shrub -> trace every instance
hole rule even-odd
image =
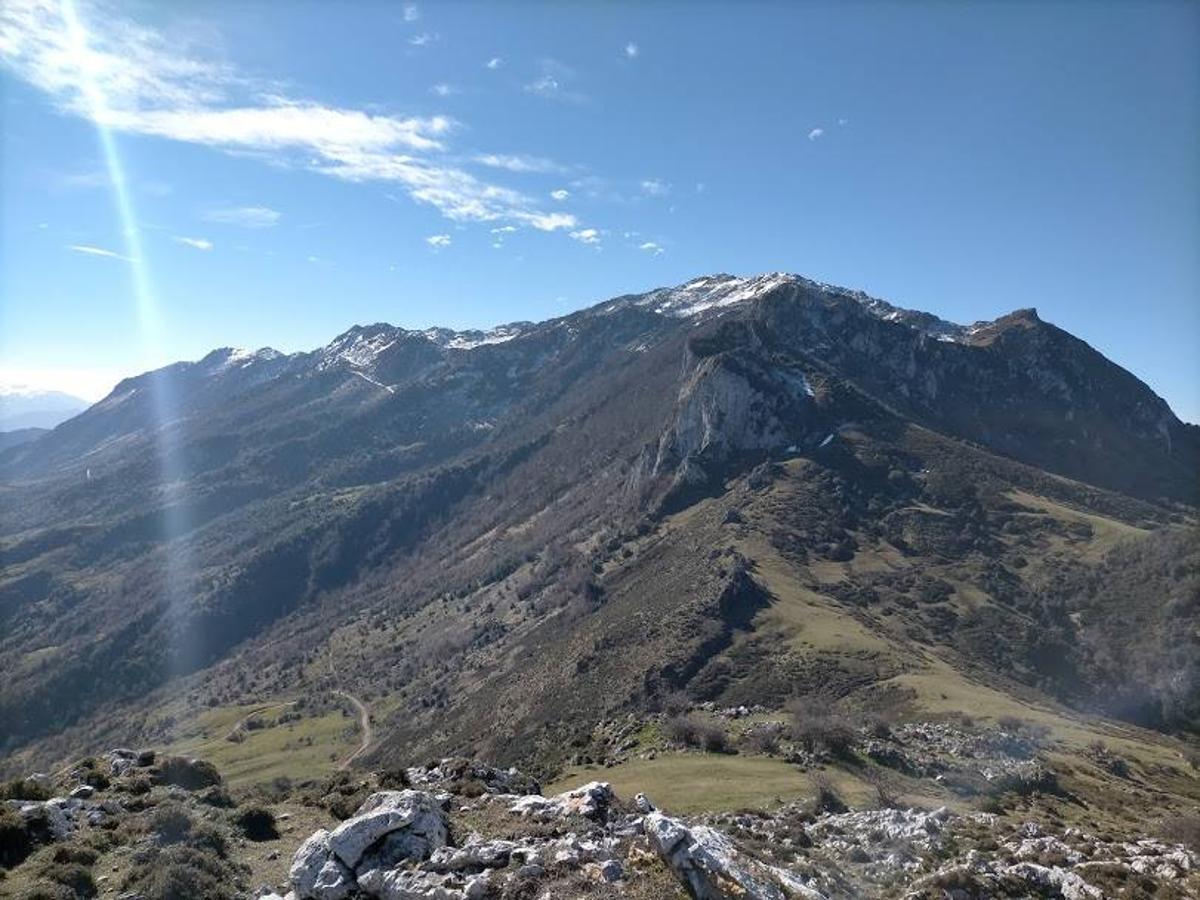
[[[838,711],[830,704],[820,699],[807,698],[795,701],[788,706],[793,720],[791,730],[793,740],[812,753],[826,752],[837,757],[849,756],[856,736],[849,717]]]
[[[75,898],[81,897],[88,898],[97,896],[97,887],[91,872],[89,868],[78,863],[58,863],[50,862],[42,866],[39,874],[44,880],[67,888]]]
[[[160,844],[168,845],[182,842],[190,836],[194,824],[191,816],[186,809],[176,803],[166,803],[156,808],[150,818],[150,829]]]
[[[51,798],[51,791],[33,779],[14,779],[0,785],[0,802],[7,800],[44,801]]]
[[[755,727],[747,731],[743,740],[749,750],[764,755],[773,755],[779,751],[782,726],[776,723],[768,723],[761,726]]]
[[[25,860],[35,847],[36,842],[25,821],[19,814],[5,805],[0,803],[0,869],[15,867]]]
[[[175,785],[190,791],[198,790],[220,784],[222,779],[214,765],[203,760],[180,757],[167,757],[155,768],[155,777],[160,784]]]
[[[703,722],[687,716],[679,716],[667,721],[664,732],[670,741],[686,746],[699,748],[709,752],[720,753],[729,752],[730,748],[727,735],[721,727],[715,724]]]
[[[812,779],[815,792],[811,805],[811,812],[815,815],[822,813],[839,813],[846,812],[848,808],[839,795],[827,775],[819,771]]]
[[[234,900],[239,894],[236,884],[236,874],[230,866],[214,855],[190,846],[176,845],[158,851],[136,864],[127,877],[123,886],[126,891],[134,891],[145,900]]]
[[[1166,840],[1170,842],[1183,845],[1195,852],[1200,852],[1200,815],[1193,814],[1176,816],[1165,820],[1159,828],[1160,835]]]
[[[234,819],[235,823],[246,838],[252,841],[265,841],[279,839],[279,834],[274,813],[266,808],[257,806],[250,806],[240,811]]]

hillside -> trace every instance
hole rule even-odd
[[[758,707],[777,717],[797,697],[918,719],[959,714],[1039,723],[1061,753],[1082,754],[1095,740],[1116,741],[1155,767],[1179,758],[1197,717],[1196,501],[1200,438],[1140,381],[1029,309],[966,327],[791,275],[744,278],[717,276],[609,301],[562,318],[474,333],[358,326],[311,354],[224,350],[121,382],[107,398],[48,434],[0,452],[0,667],[0,753],[10,774],[50,768],[81,753],[138,742],[204,754],[241,782],[326,774],[338,766],[405,765],[443,754],[477,755],[553,777],[591,763],[637,772],[655,741],[609,742],[615,721],[651,722],[673,708]],[[362,747],[361,704],[372,732]]]

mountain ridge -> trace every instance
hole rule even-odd
[[[554,320],[466,339],[360,326],[302,355],[224,350],[123,381],[107,398],[50,434],[0,454],[7,503],[0,519],[0,626],[6,639],[0,658],[13,677],[0,693],[5,752],[42,754],[131,733],[164,736],[146,704],[205,704],[319,689],[330,674],[312,647],[341,660],[357,694],[387,698],[377,757],[412,748],[459,750],[494,739],[495,695],[509,698],[511,732],[496,758],[538,756],[579,709],[646,708],[676,689],[735,696],[753,683],[782,703],[783,684],[810,684],[807,665],[830,667],[828,683],[850,693],[905,672],[913,638],[859,607],[857,597],[899,598],[890,616],[934,643],[957,670],[977,665],[948,642],[959,626],[982,635],[991,616],[1015,636],[984,668],[1015,691],[1037,688],[1091,708],[1105,705],[1097,686],[1121,668],[1093,656],[1064,599],[1045,600],[1041,581],[1108,551],[1110,533],[1136,538],[1179,529],[1194,516],[1196,438],[1144,384],[1081,342],[1024,311],[949,341],[939,321],[917,328],[885,308],[789,275],[744,280],[709,277],[676,288],[620,297]],[[883,636],[864,640],[878,660],[866,668],[825,650],[777,670],[760,659],[764,637],[785,627],[772,617],[796,605]],[[1126,710],[1175,728],[1192,682],[1177,654],[1163,654]],[[927,620],[903,572],[917,559],[964,597]],[[1078,674],[1051,673],[1036,646],[1054,633]],[[358,625],[390,637],[347,657],[336,636]],[[854,568],[856,558],[889,573],[885,584]],[[1098,517],[1088,540],[1073,517]],[[1023,625],[1032,614],[1048,617],[1040,633]]]

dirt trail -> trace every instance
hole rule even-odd
[[[353,761],[366,751],[372,742],[373,738],[373,729],[371,723],[369,709],[360,699],[341,689],[334,691],[348,700],[358,710],[360,729],[362,734],[360,746],[342,761],[339,765],[339,770],[346,770]]]
[[[360,746],[340,762],[338,768],[339,772],[345,770],[361,755],[368,749],[373,740],[373,731],[369,708],[363,701],[341,688],[337,688],[332,692],[346,698],[358,711],[361,736]],[[327,655],[330,675],[336,683],[341,681],[339,673],[334,663],[331,646]]]

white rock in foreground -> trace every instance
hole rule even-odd
[[[343,864],[352,869],[356,868],[369,848],[384,837],[403,830],[405,834],[404,846],[394,848],[398,854],[406,858],[426,859],[434,849],[446,844],[447,834],[445,814],[435,799],[425,792],[409,790],[376,792],[367,799],[352,818],[339,825],[329,836],[329,845],[332,851]]]
[[[803,883],[794,875],[765,865],[743,855],[726,835],[704,825],[686,826],[683,822],[654,811],[644,817],[645,832],[651,845],[681,881],[685,882],[695,900],[739,900],[750,897],[760,900],[785,900],[790,897],[800,897],[809,900],[824,900],[824,895]]]
[[[578,788],[550,797],[538,795],[527,795],[516,800],[510,807],[511,812],[531,817],[543,821],[574,815],[600,821],[605,819],[609,806],[613,803],[615,796],[609,783],[593,781]]]

